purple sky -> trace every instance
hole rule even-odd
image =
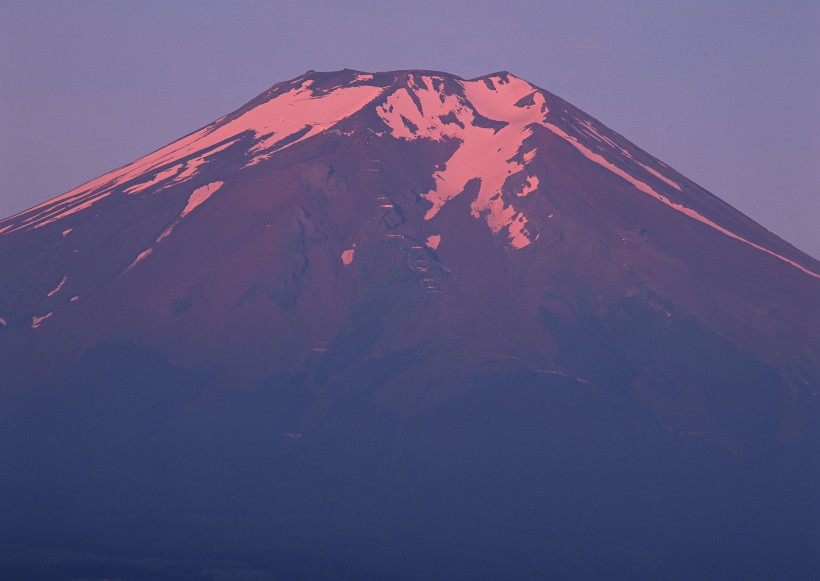
[[[416,0],[409,2],[224,1],[124,2],[89,0],[78,2],[19,0],[0,5],[0,216],[10,215],[133,160],[237,108],[269,86],[309,70],[350,68],[369,71],[414,68],[445,70],[468,78],[505,69],[565,98],[802,249],[820,258],[820,3],[813,1],[700,0],[466,2]]]

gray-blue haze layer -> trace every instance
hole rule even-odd
[[[370,71],[416,68],[444,70],[467,78],[506,69],[567,99],[800,248],[820,257],[820,62],[820,3],[808,1],[590,1],[450,2],[419,0],[413,2],[237,1],[216,3],[187,0],[131,3],[88,0],[80,2],[3,2],[0,20],[0,216],[11,215],[135,159],[231,111],[272,84],[310,70],[351,68]]]

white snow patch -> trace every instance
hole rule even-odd
[[[39,328],[43,321],[49,318],[53,315],[53,311],[51,311],[46,314],[42,316],[32,316],[32,324],[30,328],[35,329]]]
[[[190,196],[186,205],[179,217],[183,218],[194,210],[203,203],[209,199],[211,195],[221,188],[224,182],[220,181],[215,181],[195,189]]]
[[[785,257],[746,239],[732,232],[710,220],[696,211],[681,204],[672,201],[668,198],[657,192],[649,185],[637,179],[608,161],[602,155],[590,151],[587,147],[552,123],[545,123],[546,127],[573,145],[579,152],[592,161],[607,169],[633,185],[639,190],[653,197],[676,211],[711,227],[729,237],[737,240],[777,258],[820,280],[820,275]]]
[[[432,235],[427,238],[426,242],[427,246],[434,250],[437,249],[441,241],[441,235]]]
[[[8,324],[6,319],[2,317],[0,317],[0,325],[5,326]]]
[[[342,252],[341,259],[342,263],[346,266],[351,264],[353,260],[355,252],[355,248],[351,248]]]
[[[75,295],[70,298],[70,302],[75,302],[79,300],[80,298],[80,296],[79,295]]]
[[[64,275],[56,287],[51,291],[47,294],[47,297],[51,297],[59,292],[64,286],[68,279],[68,275]]]

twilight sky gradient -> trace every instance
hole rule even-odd
[[[0,215],[5,217],[52,197],[153,150],[237,108],[273,84],[307,71],[349,68],[369,71],[414,68],[445,70],[468,78],[505,69],[565,98],[808,253],[820,258],[820,3],[811,0],[564,1],[344,1],[148,1],[5,1],[0,4]]]

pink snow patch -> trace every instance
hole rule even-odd
[[[158,183],[168,179],[177,175],[180,169],[183,167],[181,163],[157,173],[152,179],[146,182],[132,186],[123,191],[127,194],[134,194],[145,190]]]
[[[581,130],[600,142],[605,144],[614,149],[620,151],[623,155],[655,177],[659,179],[679,191],[682,191],[681,187],[676,183],[650,167],[636,160],[631,153],[608,138],[595,129],[590,121],[581,120]]]
[[[325,95],[314,95],[309,88],[313,81],[308,80],[299,87],[263,103],[226,123],[226,116],[213,123],[147,155],[132,163],[107,173],[72,190],[16,215],[24,217],[21,223],[0,231],[36,228],[86,208],[110,195],[114,188],[135,178],[202,151],[201,156],[189,162],[180,174],[171,176],[171,171],[178,171],[179,165],[163,171],[150,183],[129,188],[129,193],[135,193],[150,185],[159,183],[159,177],[166,180],[172,177],[178,182],[191,177],[208,156],[234,143],[240,134],[251,130],[258,142],[251,149],[252,153],[266,153],[251,161],[250,165],[270,156],[271,150],[276,143],[309,126],[308,131],[298,139],[277,149],[283,149],[324,131],[360,109],[379,95],[384,88],[365,85],[339,88]]]
[[[61,280],[55,288],[47,294],[47,297],[51,297],[60,291],[64,286],[68,279],[68,275],[64,275]]]
[[[525,164],[527,164],[531,162],[535,157],[537,153],[537,148],[535,148],[523,154],[523,160]]]
[[[254,159],[247,165],[251,166],[271,157],[275,151],[282,150],[333,127],[337,123],[355,113],[382,93],[383,88],[366,85],[343,87],[337,88],[326,94],[315,95],[310,88],[313,80],[307,80],[301,86],[262,104],[227,124],[225,131],[233,135],[249,129],[254,131],[259,140],[249,152],[262,154]],[[308,128],[301,137],[284,145],[277,145],[284,139]]]
[[[145,250],[138,254],[134,261],[128,266],[125,272],[127,272],[134,268],[136,265],[147,257],[153,252],[153,248],[148,248],[150,249]]]
[[[82,203],[76,205],[68,204],[64,207],[59,207],[54,211],[45,212],[32,223],[34,229],[39,228],[80,211],[86,209],[94,204],[98,201],[108,196],[107,192],[97,195],[89,196],[82,198]]]
[[[193,191],[189,198],[187,203],[180,215],[180,218],[183,218],[203,203],[209,199],[211,195],[221,188],[224,182],[220,181],[216,181],[200,187]]]
[[[432,235],[428,237],[426,242],[427,246],[434,250],[437,249],[441,241],[441,235]]]
[[[676,183],[662,175],[662,174],[651,168],[641,163],[636,161],[638,164],[651,174],[679,191],[682,191],[681,187]]]
[[[341,260],[344,265],[347,266],[351,264],[353,260],[355,252],[355,248],[351,248],[342,252],[341,256]]]
[[[737,240],[777,258],[797,268],[812,277],[820,279],[820,275],[785,257],[746,239],[734,233],[710,220],[696,211],[681,204],[674,202],[665,196],[659,193],[643,181],[639,180],[613,164],[597,153],[593,152],[574,138],[552,123],[546,123],[545,126],[557,135],[565,139],[571,144],[583,155],[590,160],[600,165],[628,182],[641,191],[651,196],[674,210],[702,223],[729,237]]]
[[[35,329],[39,328],[43,321],[49,318],[53,315],[53,310],[42,316],[32,316],[32,324],[30,328]]]
[[[435,141],[454,140],[461,144],[439,171],[434,174],[434,188],[422,196],[433,205],[424,216],[426,220],[433,219],[444,205],[463,192],[468,181],[479,179],[479,193],[471,205],[471,216],[486,221],[492,232],[496,234],[507,228],[513,248],[523,248],[531,240],[526,216],[504,200],[502,189],[508,177],[523,170],[525,166],[514,160],[525,148],[525,142],[532,134],[532,125],[543,121],[547,111],[544,96],[527,82],[510,75],[504,81],[500,76],[490,78],[495,88],[491,89],[483,80],[460,82],[465,96],[437,91],[431,78],[423,75],[410,75],[407,88],[398,89],[376,110],[395,138],[408,140],[427,139]],[[500,128],[488,127],[479,122],[480,117],[507,122]],[[522,99],[532,96],[532,105],[517,105]],[[523,156],[526,163],[535,156],[528,153]]]
[[[520,197],[524,197],[532,192],[537,188],[539,184],[539,180],[537,176],[529,176],[522,190],[518,195]]]
[[[182,183],[199,172],[199,168],[210,160],[211,157],[233,145],[238,140],[232,140],[211,149],[202,155],[192,158],[186,162],[184,168],[179,174],[175,176],[171,183],[164,187],[164,188],[177,183]]]

